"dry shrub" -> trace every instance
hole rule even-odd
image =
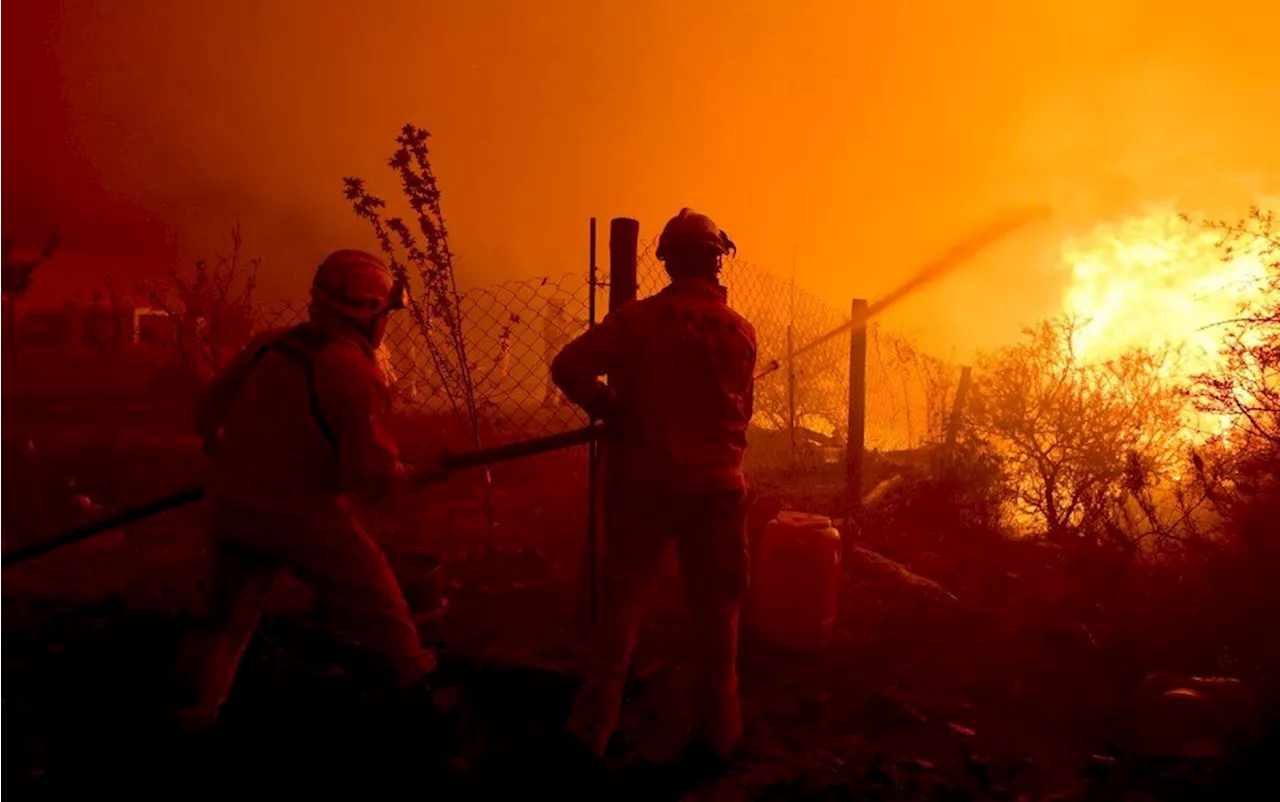
[[[418,294],[410,293],[406,300],[409,311],[427,344],[432,363],[455,415],[469,424],[473,447],[483,447],[479,403],[472,371],[474,366],[468,354],[455,266],[441,204],[441,192],[429,158],[429,131],[406,123],[396,140],[397,146],[388,163],[400,180],[402,192],[415,217],[417,235],[400,217],[385,217],[386,201],[368,191],[362,178],[345,177],[343,191],[357,215],[369,223],[393,273],[410,288],[408,265],[416,267]],[[495,525],[491,471],[484,469],[489,550],[494,549]]]
[[[262,262],[259,258],[247,259],[243,257],[243,239],[238,226],[231,230],[229,250],[216,255],[213,265],[204,260],[196,261],[189,275],[172,268],[162,279],[140,282],[139,290],[151,306],[165,313],[172,320],[183,367],[207,381],[250,341],[256,320],[254,296],[257,274]]]
[[[965,418],[966,441],[1001,464],[1012,499],[1012,523],[1025,530],[1045,535],[1052,543],[1069,543],[1083,538],[1133,551],[1149,539],[1174,534],[1180,524],[1163,519],[1152,500],[1154,488],[1168,486],[1179,459],[1184,399],[1165,377],[1174,353],[1133,350],[1109,361],[1081,362],[1073,350],[1077,322],[1058,318],[1027,330],[1021,342],[981,357]]]
[[[1224,330],[1218,368],[1197,376],[1190,395],[1201,411],[1226,418],[1226,430],[1200,450],[1195,459],[1196,477],[1226,521],[1226,532],[1272,575],[1280,564],[1280,459],[1280,231],[1276,230],[1274,213],[1254,207],[1247,217],[1235,222],[1205,221],[1205,225],[1221,234],[1218,247],[1224,260],[1253,255],[1263,267],[1260,291],[1241,304],[1235,317],[1220,324]]]

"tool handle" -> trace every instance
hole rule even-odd
[[[199,501],[206,492],[203,486],[189,488],[92,523],[84,525],[47,540],[3,554],[0,558],[0,567],[7,568],[36,558],[50,552],[96,535],[172,509]]]
[[[585,444],[600,437],[604,428],[602,424],[596,424],[561,433],[457,454],[447,454],[444,458],[444,466],[450,471],[490,465],[500,462],[544,453],[564,448]]]
[[[20,548],[0,556],[0,567],[8,568],[105,532],[200,500],[206,494],[203,485],[186,489],[71,530],[39,543]],[[483,466],[587,443],[600,437],[604,428],[602,424],[593,425],[557,434],[459,454],[445,455],[444,466],[450,471]]]

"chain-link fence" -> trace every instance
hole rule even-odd
[[[842,336],[788,361],[789,346],[797,349],[849,320],[849,306],[796,289],[792,282],[745,262],[731,259],[722,274],[731,304],[753,322],[758,335],[760,367],[778,358],[785,365],[758,382],[752,444],[753,463],[800,468],[840,460],[848,427],[849,339]],[[461,298],[461,325],[478,408],[488,444],[558,432],[585,424],[587,418],[551,384],[549,367],[554,354],[587,327],[592,289],[584,275],[513,281],[467,291]],[[940,436],[958,372],[951,365],[920,352],[907,338],[873,323],[868,333],[865,440],[870,449],[907,450]],[[393,316],[381,356],[397,407],[401,412],[459,416],[466,406],[451,399],[434,364],[425,334],[409,314]],[[28,395],[68,394],[68,375],[87,376],[86,370],[68,368],[65,355],[85,351],[78,334],[73,345],[9,349],[24,358],[23,389]],[[257,310],[256,329],[290,326],[306,319],[303,303],[280,303]],[[664,270],[647,246],[640,255],[637,273],[639,297],[651,296],[668,283]],[[164,349],[136,337],[138,345],[111,350],[112,359],[90,359],[97,367],[123,365],[138,352],[147,351],[146,365],[166,365]],[[148,387],[148,381],[121,370],[117,385],[128,388]],[[596,288],[598,317],[607,307],[607,283]],[[84,388],[77,395],[110,396],[104,387]]]
[[[585,415],[559,392],[551,382],[549,365],[556,352],[587,327],[590,289],[584,279],[567,275],[558,280],[547,278],[509,282],[468,291],[460,299],[462,326],[478,410],[484,421],[490,445],[521,437],[556,433],[588,423]],[[409,315],[392,316],[379,357],[399,412],[452,415],[455,409],[433,363],[425,334]],[[305,319],[306,308],[286,303],[265,309],[259,319],[263,329],[293,325]]]
[[[849,305],[797,290],[791,282],[742,261],[731,261],[722,273],[731,304],[753,322],[758,336],[760,368],[779,358],[786,365],[758,381],[747,469],[757,479],[781,471],[800,478],[829,467],[833,482],[842,471],[848,427],[849,337],[840,337],[788,361],[789,347],[797,349],[849,320]],[[176,346],[174,326],[155,328],[153,315],[125,309],[134,325],[121,327],[108,345],[83,333],[73,310],[60,310],[54,337],[36,338],[30,330],[6,352],[5,374],[22,378],[6,384],[6,423],[12,423],[10,401],[19,401],[22,420],[106,422],[118,432],[120,419],[138,424],[139,432],[169,425],[184,432],[190,429],[190,409],[201,383]],[[587,424],[586,416],[564,398],[549,380],[553,355],[587,327],[593,289],[584,275],[570,275],[555,279],[512,281],[468,291],[461,298],[461,323],[485,446],[564,431]],[[959,371],[916,350],[908,339],[874,324],[867,335],[865,440],[868,449],[909,450],[941,437]],[[425,334],[410,314],[394,315],[380,357],[398,412],[417,418],[403,429],[406,448],[445,433],[454,449],[473,447],[463,405],[452,402],[436,368]],[[526,514],[509,500],[516,476],[555,476],[556,492],[570,496],[586,490],[587,461],[578,453],[546,456],[511,466],[496,485],[500,518],[510,521]],[[256,309],[255,330],[292,326],[306,319],[303,303],[283,303]],[[666,285],[665,271],[646,249],[638,264],[638,295],[646,298]],[[607,285],[595,287],[598,316],[607,308]],[[124,469],[105,473],[125,477]]]
[[[730,259],[721,275],[733,306],[755,324],[761,367],[778,358],[785,365],[758,382],[752,447],[754,464],[802,469],[841,460],[848,429],[849,339],[842,336],[788,361],[789,347],[797,349],[849,320],[849,309],[795,288],[793,283],[746,262]],[[477,404],[492,442],[559,432],[586,424],[586,417],[551,384],[549,364],[561,347],[588,327],[591,288],[584,277],[568,276],[515,281],[470,290],[461,297],[461,317]],[[957,367],[922,352],[906,337],[873,323],[868,332],[865,443],[870,450],[907,450],[940,439],[958,374]],[[398,408],[406,412],[451,414],[451,402],[431,359],[424,334],[408,314],[393,318],[380,356]],[[640,255],[637,273],[639,298],[654,294],[668,282],[664,270],[647,246]],[[282,303],[262,311],[260,326],[290,326],[305,318],[305,307]],[[597,309],[605,310],[607,293],[601,289]]]
[[[867,446],[887,451],[916,449],[927,443],[942,442],[961,373],[959,365],[923,352],[906,336],[873,324],[868,331],[866,407]]]
[[[850,320],[852,299],[842,305],[797,289],[793,282],[739,259],[727,260],[720,278],[728,289],[730,304],[755,324],[761,367],[776,359],[785,364],[757,382],[753,462],[757,464],[787,464],[802,469],[842,458],[848,427],[850,337],[838,337],[789,361],[789,350],[797,350]],[[905,336],[873,322],[867,332],[865,447],[885,451],[910,450],[941,439],[960,368],[921,351]],[[653,257],[653,244],[643,249],[637,266],[640,297],[658,292],[668,279],[661,264]]]

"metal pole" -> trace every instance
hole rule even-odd
[[[588,620],[594,625],[597,609],[597,557],[599,533],[598,519],[599,515],[598,508],[601,452],[599,443],[593,439],[588,445],[588,514],[586,554],[587,568]],[[589,226],[589,310],[588,329],[593,328],[596,321],[596,297],[598,282],[596,255],[597,251],[597,220],[592,216]],[[596,424],[596,420],[591,418],[592,425]]]
[[[597,223],[596,218],[592,217],[589,222],[589,313],[588,328],[594,327],[596,312],[596,288],[598,284],[596,256],[597,248]]]

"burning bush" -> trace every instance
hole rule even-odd
[[[1219,418],[1219,433],[1208,442],[1196,459],[1196,475],[1229,523],[1232,532],[1266,565],[1274,566],[1280,559],[1280,538],[1275,537],[1275,521],[1280,519],[1280,232],[1276,231],[1274,213],[1254,207],[1246,218],[1236,222],[1208,221],[1203,225],[1218,235],[1216,247],[1224,263],[1244,262],[1255,266],[1249,288],[1238,303],[1234,315],[1213,328],[1218,345],[1216,365],[1195,376],[1191,396],[1202,413]]]
[[[1109,354],[1138,338],[1186,344],[1189,358],[1167,372],[1189,403],[1183,414],[1181,440],[1191,446],[1189,464],[1177,465],[1161,482],[1141,482],[1142,470],[1130,466],[1124,481],[1130,508],[1139,510],[1139,520],[1161,520],[1160,539],[1214,546],[1196,550],[1199,557],[1227,564],[1234,572],[1229,591],[1273,605],[1280,602],[1273,592],[1254,592],[1269,585],[1280,560],[1280,538],[1275,537],[1275,521],[1280,518],[1280,255],[1273,214],[1255,206],[1245,218],[1233,222],[1157,216],[1131,221],[1130,237],[1112,237],[1108,252],[1113,258],[1104,265],[1098,252],[1076,252],[1074,307],[1083,312],[1096,300],[1103,326],[1093,325],[1084,353],[1093,356]],[[1108,277],[1106,264],[1115,266]]]
[[[1069,319],[1056,319],[1027,330],[1023,341],[981,358],[967,412],[966,433],[970,443],[1000,462],[1014,501],[1011,512],[1014,524],[1039,530],[1056,543],[1080,539],[1107,540],[1132,548],[1148,535],[1169,530],[1151,504],[1151,513],[1133,516],[1133,504],[1143,510],[1153,488],[1171,480],[1178,464],[1182,416],[1185,405],[1175,386],[1166,377],[1174,354],[1135,349],[1106,360],[1088,361],[1078,358],[1074,345],[1079,323]]]

